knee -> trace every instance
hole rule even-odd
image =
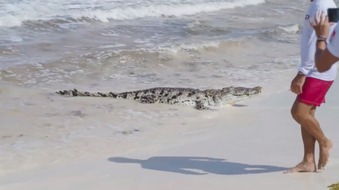
[[[305,113],[301,112],[301,111],[294,108],[291,109],[291,114],[294,120],[298,122],[299,123],[303,122],[301,121],[304,120],[306,116]]]

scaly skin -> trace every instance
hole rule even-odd
[[[229,87],[218,89],[211,89],[203,90],[191,88],[180,88],[162,87],[146,89],[142,90],[130,91],[118,93],[112,92],[97,92],[93,93],[89,92],[81,92],[76,89],[72,90],[62,90],[55,93],[62,95],[78,96],[101,97],[109,97],[119,99],[128,99],[138,101],[142,103],[159,103],[170,104],[189,105],[193,106],[197,109],[207,109],[211,107],[219,107],[225,105],[232,105],[236,102],[246,99],[250,98],[261,93],[262,87],[258,86],[253,88],[238,87]]]

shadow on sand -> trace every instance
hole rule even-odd
[[[252,174],[256,174],[274,172],[286,170],[287,168],[265,165],[253,165],[231,162],[225,161],[227,160],[217,158],[201,157],[163,157],[152,157],[148,159],[144,160],[127,158],[121,157],[112,157],[107,160],[117,163],[127,163],[140,164],[142,168],[146,169],[185,174],[196,175],[216,174],[223,175],[235,175]]]

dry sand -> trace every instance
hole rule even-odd
[[[339,111],[339,85],[335,82],[327,97],[327,103],[318,109],[317,116],[324,131],[334,143],[330,163],[324,172],[314,173],[283,174],[283,171],[301,161],[303,151],[299,127],[292,119],[289,112],[295,97],[289,90],[289,83],[293,73],[286,73],[286,81],[273,82],[268,86],[264,86],[264,93],[257,97],[240,103],[233,107],[212,111],[198,111],[187,107],[173,107],[166,105],[145,105],[131,102],[106,99],[92,99],[59,97],[49,93],[51,89],[25,89],[2,85],[0,93],[2,107],[9,107],[0,111],[1,126],[0,131],[0,190],[113,190],[167,190],[179,189],[186,190],[217,190],[221,189],[244,190],[252,189],[261,190],[320,190],[339,181],[339,137],[338,117]]]

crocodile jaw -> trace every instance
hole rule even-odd
[[[256,87],[251,88],[239,87],[231,87],[223,88],[219,98],[215,98],[215,99],[219,99],[220,103],[224,105],[232,105],[237,102],[243,100],[248,99],[260,94],[262,91],[262,87],[258,86]]]

